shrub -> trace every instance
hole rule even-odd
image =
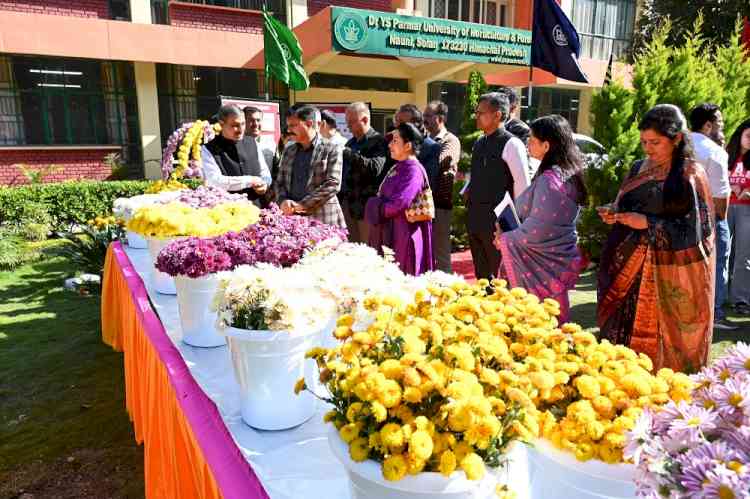
[[[149,181],[68,181],[68,182],[10,187],[0,187],[0,225],[17,225],[23,218],[25,206],[31,202],[44,204],[50,216],[53,229],[64,230],[75,224],[83,224],[88,220],[111,214],[113,201],[119,197],[129,197],[142,194],[149,185]],[[194,188],[199,182],[185,182]]]
[[[40,255],[39,252],[29,245],[20,235],[8,230],[2,230],[0,233],[0,270],[12,270],[25,263],[38,259]]]
[[[124,235],[124,231],[113,217],[98,217],[81,228],[81,232],[66,232],[61,234],[69,243],[61,248],[62,255],[68,257],[77,270],[86,273],[103,275],[106,253],[111,242],[121,239]]]

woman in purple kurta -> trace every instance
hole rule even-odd
[[[420,132],[411,123],[402,123],[393,133],[393,137],[389,145],[391,156],[397,162],[391,169],[380,186],[377,196],[369,199],[365,211],[366,220],[371,225],[368,244],[382,253],[383,246],[390,248],[394,251],[396,260],[403,272],[414,276],[434,269],[431,241],[432,221],[409,223],[404,213],[422,189],[427,181],[426,171],[416,157],[423,138]]]
[[[560,323],[569,320],[568,291],[575,286],[583,262],[577,247],[576,219],[581,205],[585,202],[587,194],[583,181],[582,160],[567,120],[557,114],[536,119],[531,125],[531,134],[528,145],[530,156],[542,161],[530,186],[515,201],[521,225],[515,230],[504,233],[497,232],[495,243],[502,256],[498,274],[508,280],[510,286],[524,288],[541,299],[552,298],[560,303]]]

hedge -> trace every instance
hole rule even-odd
[[[0,187],[0,224],[19,222],[23,211],[23,204],[30,202],[44,203],[52,217],[54,226],[59,229],[75,223],[81,223],[100,215],[111,215],[113,201],[119,197],[129,197],[143,193],[151,182],[145,181],[69,181],[60,183],[38,184],[10,187]]]

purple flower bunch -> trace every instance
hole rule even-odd
[[[274,204],[262,211],[258,222],[245,228],[241,233],[242,237],[249,243],[253,260],[249,264],[260,263],[267,263],[278,266],[287,267],[294,265],[300,260],[305,252],[319,243],[328,240],[337,240],[343,242],[347,240],[346,230],[324,223],[308,217],[294,215],[285,217],[278,206]]]
[[[236,232],[230,232],[217,237],[207,238],[191,237],[174,241],[162,249],[157,257],[155,266],[159,270],[173,276],[184,276],[192,278],[197,278],[213,273],[229,270],[248,262],[252,259],[247,242]]]
[[[631,459],[637,467],[636,483],[638,495],[643,497],[736,498],[750,498],[750,345],[737,342],[726,354],[691,378],[696,384],[690,401],[672,402],[656,410],[646,409],[629,435],[623,456]]]
[[[285,216],[275,204],[261,211],[260,221],[239,232],[231,232],[212,238],[191,237],[174,241],[161,250],[156,261],[156,268],[172,276],[184,276],[196,278],[212,273],[231,270],[241,265],[253,265],[259,263],[266,263],[282,267],[288,267],[297,263],[306,251],[323,241],[331,240],[346,241],[346,231],[307,217],[297,216]]]
[[[176,200],[195,208],[212,208],[220,204],[231,202],[240,202],[247,201],[247,197],[241,194],[232,194],[222,189],[211,186],[200,186],[194,190],[184,190]]]

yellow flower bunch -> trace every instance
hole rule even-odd
[[[149,186],[144,192],[147,194],[155,194],[160,192],[169,191],[173,191],[185,189],[189,188],[188,186],[174,179],[167,180],[169,181],[160,180],[156,181]]]
[[[542,421],[543,436],[552,442],[557,448],[573,453],[580,460],[599,459],[608,463],[623,462],[622,452],[626,442],[625,433],[633,428],[644,408],[664,405],[670,400],[689,400],[693,383],[687,375],[664,368],[652,375],[653,366],[650,358],[621,345],[613,345],[605,340],[599,343],[590,333],[581,332],[579,326],[566,324],[562,330],[572,335],[572,343],[568,343],[568,353],[555,355],[550,361],[556,377],[561,381],[567,377],[570,381],[565,384],[555,384],[550,389],[540,393],[535,400],[538,408],[545,411]]]
[[[485,463],[495,466],[511,440],[531,441],[542,436],[579,459],[600,459],[609,463],[620,462],[626,434],[643,408],[688,398],[693,384],[686,375],[663,369],[653,376],[650,358],[623,346],[601,341],[575,324],[558,325],[559,304],[551,299],[542,300],[520,288],[508,289],[505,280],[494,280],[494,294],[486,295],[486,280],[472,286],[462,281],[447,287],[431,286],[416,293],[414,301],[405,305],[392,296],[365,298],[371,324],[366,328],[354,326],[363,322],[348,314],[339,318],[333,335],[342,343],[330,350],[318,348],[307,353],[317,361],[321,379],[332,395],[328,400],[335,408],[325,418],[336,425],[354,460],[374,459],[382,463],[384,478],[395,481],[410,473],[437,471],[447,475],[460,468],[471,479],[482,478]]]
[[[432,286],[416,292],[413,303],[403,304],[394,296],[367,297],[363,303],[371,318],[368,328],[355,329],[355,317],[347,314],[339,318],[334,335],[341,343],[333,349],[314,348],[306,355],[317,360],[321,379],[331,394],[329,401],[335,408],[324,418],[336,426],[342,439],[348,444],[351,458],[356,461],[374,459],[382,463],[382,475],[389,480],[398,480],[409,474],[432,470],[447,476],[460,469],[472,480],[482,479],[486,465],[498,466],[507,447],[513,440],[532,440],[538,436],[540,414],[523,389],[522,380],[509,369],[515,361],[507,336],[511,330],[508,323],[511,304],[504,304],[500,293],[486,295],[487,281],[480,281],[475,287],[461,281],[447,287]],[[557,322],[544,307],[542,319],[550,327]],[[526,319],[520,315],[516,322],[526,324]]]
[[[208,237],[220,235],[230,231],[239,231],[258,221],[260,213],[259,209],[250,203],[237,202],[220,204],[212,208],[193,208],[178,201],[166,204],[158,204],[145,206],[139,209],[127,225],[128,230],[138,233],[147,237],[164,238],[182,236],[189,236]]]
[[[91,219],[86,222],[88,226],[94,227],[98,229],[103,229],[109,226],[114,225],[122,225],[124,221],[116,219],[117,218],[113,216],[109,216],[105,217],[98,216],[93,219]]]

